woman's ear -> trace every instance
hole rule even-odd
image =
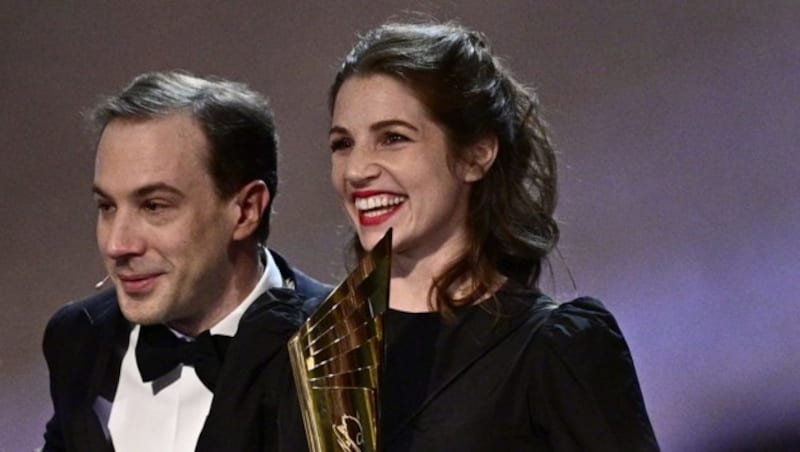
[[[489,170],[496,158],[498,151],[498,140],[495,134],[489,134],[471,145],[461,166],[461,176],[464,181],[470,183],[475,182],[483,178]]]
[[[258,227],[262,218],[262,215],[269,206],[270,194],[268,189],[263,181],[259,180],[254,180],[242,187],[235,196],[235,203],[238,208],[238,216],[234,227],[233,236],[233,240],[243,240],[253,235]]]

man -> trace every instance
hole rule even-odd
[[[62,307],[47,325],[43,347],[49,370],[54,413],[46,428],[44,451],[73,450],[80,451],[303,450],[306,446],[286,348],[286,341],[302,321],[300,301],[322,297],[330,289],[288,266],[280,256],[262,246],[268,236],[270,208],[277,189],[276,138],[271,111],[265,99],[241,84],[176,72],[142,74],[118,95],[101,102],[92,118],[98,132],[93,190],[98,210],[96,239],[114,289]],[[281,287],[297,290],[292,292],[271,289]]]

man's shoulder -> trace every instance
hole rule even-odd
[[[119,311],[115,289],[111,288],[82,299],[72,300],[61,306],[53,315],[48,323],[48,330],[56,329],[60,327],[72,327],[85,322],[89,325],[93,325],[106,319],[111,318]]]
[[[293,290],[304,300],[313,299],[321,299],[328,295],[332,289],[332,286],[321,282],[307,274],[298,268],[292,265],[279,253],[272,249],[268,249],[284,278],[284,282],[287,287]]]
[[[51,368],[58,368],[68,365],[71,360],[74,366],[76,356],[87,352],[95,344],[109,337],[112,332],[125,325],[124,320],[119,310],[115,291],[110,289],[83,299],[71,301],[60,307],[50,319],[45,329],[42,344],[45,356]]]

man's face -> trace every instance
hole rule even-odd
[[[98,143],[94,180],[94,191],[98,209],[97,240],[108,273],[115,284],[121,310],[129,321],[139,324],[165,323],[191,335],[198,325],[207,325],[210,319],[219,320],[221,304],[233,292],[231,267],[227,258],[237,214],[234,200],[222,200],[216,192],[207,165],[210,146],[199,125],[189,116],[176,113],[161,118],[142,120],[113,119],[105,128]]]

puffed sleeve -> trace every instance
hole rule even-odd
[[[529,410],[533,415],[536,430],[541,430],[554,451],[655,451],[659,450],[644,404],[629,348],[614,318],[598,300],[581,298],[558,307],[540,330],[533,350],[534,376],[528,395]]]

